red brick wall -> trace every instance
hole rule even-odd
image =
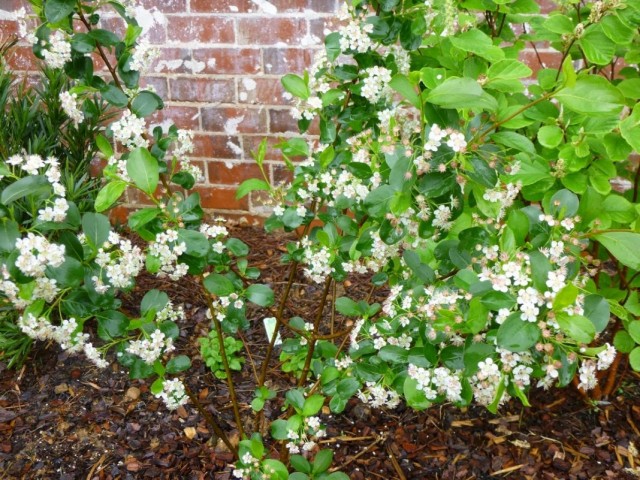
[[[283,137],[297,133],[296,122],[290,117],[279,79],[287,72],[301,73],[311,60],[314,50],[322,45],[325,31],[343,0],[140,0],[147,12],[144,18],[150,25],[149,38],[162,50],[162,56],[143,81],[153,85],[166,102],[166,108],[150,120],[157,124],[171,118],[179,128],[194,129],[196,147],[194,161],[203,168],[206,181],[198,186],[205,209],[233,217],[245,217],[250,220],[261,214],[259,198],[250,196],[241,200],[235,200],[235,187],[244,179],[259,174],[250,154],[264,137],[273,145]],[[27,0],[0,0],[0,40],[14,34],[16,29],[8,14]],[[35,61],[28,46],[20,46],[9,61],[16,71],[34,70]],[[271,150],[266,162],[271,180],[282,180],[284,173],[276,152]],[[534,68],[538,67],[535,54],[530,50],[524,55]],[[543,51],[544,61],[551,54]],[[136,202],[132,195],[128,203]]]

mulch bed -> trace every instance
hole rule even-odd
[[[632,479],[640,477],[640,457],[634,445],[640,446],[640,378],[627,371],[614,398],[597,404],[589,403],[575,390],[533,391],[533,407],[527,408],[512,400],[494,416],[479,406],[461,410],[448,406],[437,406],[421,413],[402,407],[392,411],[373,409],[353,399],[342,415],[323,414],[329,432],[323,445],[335,449],[334,465],[354,479]],[[11,479],[231,479],[231,453],[213,436],[207,423],[191,403],[171,413],[148,392],[149,383],[131,380],[116,362],[103,371],[92,367],[80,357],[67,355],[54,347],[38,346],[23,369],[9,372],[0,362],[0,480]],[[197,339],[209,329],[197,286],[188,282],[168,282],[144,275],[135,290],[122,298],[126,307],[134,313],[144,293],[152,288],[165,289],[176,303],[184,304],[188,320],[182,324],[179,348],[195,357],[188,384],[200,402],[238,440],[225,382],[215,378],[197,356]],[[289,268],[279,263],[284,238],[268,234],[257,228],[237,228],[231,233],[251,245],[250,263],[263,270],[262,281],[271,284],[276,293],[283,290]],[[306,284],[301,273],[294,284],[289,315],[313,316],[318,288]],[[259,364],[267,343],[261,321],[267,312],[257,309],[248,312],[253,326],[241,338],[249,345],[253,360]],[[254,425],[250,404],[255,386],[249,361],[235,378],[246,427]],[[366,283],[355,279],[344,287],[352,297],[365,298]],[[274,368],[269,380],[273,386],[284,390],[292,381]],[[271,402],[265,412],[271,420],[281,414],[280,406]],[[277,446],[272,446],[272,454],[277,457]]]

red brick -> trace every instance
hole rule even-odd
[[[191,12],[214,13],[239,13],[258,12],[259,10],[256,4],[248,0],[191,0]],[[309,10],[320,13],[328,13],[336,11],[336,0],[271,0],[272,4],[277,7],[279,13],[303,12]]]
[[[199,130],[199,120],[200,112],[197,107],[178,106],[165,104],[165,108],[153,114],[148,121],[148,125],[155,124],[160,124],[167,120],[172,120],[178,128],[183,129]]]
[[[170,80],[171,92],[171,100],[175,101],[196,102],[203,102],[208,103],[217,102],[232,103],[235,99],[235,86],[233,80],[229,79],[216,79],[185,77],[180,77]]]
[[[273,45],[278,43],[295,44],[298,40],[306,35],[307,29],[306,20],[299,18],[287,18],[276,17],[272,18],[239,18],[238,23],[238,44],[267,45]]]
[[[236,188],[226,188],[206,186],[201,186],[194,189],[199,192],[201,197],[201,204],[203,208],[211,209],[230,210],[248,210],[248,199],[245,197],[238,200],[235,198]]]
[[[223,135],[195,135],[193,140],[194,146],[193,156],[212,159],[214,158],[225,159],[240,159],[242,155],[241,147],[242,143],[240,137]]]
[[[264,108],[256,109],[225,107],[202,108],[202,126],[205,131],[216,132],[223,132],[229,135],[233,135],[236,133],[262,133],[266,131],[266,120],[267,116]]]
[[[204,62],[206,68],[200,73],[227,74],[231,73],[236,74],[258,73],[261,68],[261,56],[260,49],[256,48],[199,48],[193,50],[193,59],[200,62]]]
[[[255,8],[255,4],[249,0],[191,0],[191,12],[212,13],[245,13]]]
[[[169,98],[168,96],[167,79],[163,77],[142,76],[140,80],[140,85],[143,87],[148,87],[150,86],[154,88],[156,92],[161,98],[165,100]]]
[[[159,73],[170,73],[174,74],[181,73],[191,73],[184,65],[184,62],[191,60],[192,56],[191,50],[187,48],[161,48],[159,57],[153,64],[149,70]]]
[[[245,74],[256,73],[261,70],[261,53],[259,49],[255,48],[244,48],[240,49],[234,48],[218,48],[214,49],[198,48],[193,51],[193,59],[205,63],[205,68],[202,73],[211,74]]]
[[[151,10],[155,7],[156,8],[163,13],[182,13],[186,12],[187,8],[187,0],[163,0],[160,2],[157,0],[139,0],[138,4],[142,5],[145,9]]]
[[[111,223],[116,226],[127,225],[128,217],[137,208],[122,205],[118,205],[109,211],[108,215]]]
[[[284,103],[283,94],[285,92],[279,79],[273,78],[256,77],[251,79],[255,82],[255,89],[251,90],[246,88],[246,81],[242,81],[245,79],[238,79],[239,103],[253,103],[257,102],[261,104],[273,104],[280,105]],[[242,93],[246,93],[246,99],[243,100]]]
[[[285,184],[291,182],[293,178],[293,174],[285,165],[279,164],[270,164],[271,177],[274,185],[278,185]]]
[[[167,27],[168,37],[168,42],[201,43],[235,43],[235,38],[233,21],[227,18],[213,17],[171,16],[169,19]]]
[[[298,121],[291,116],[290,109],[287,108],[283,109],[277,109],[271,108],[269,111],[269,132],[273,134],[284,133],[299,133]]]
[[[207,164],[210,183],[215,184],[238,185],[243,181],[250,178],[263,178],[260,170],[258,166],[255,162],[242,162],[220,161],[209,161]]]
[[[300,73],[306,69],[311,65],[314,52],[310,49],[284,48],[265,48],[263,51],[263,58],[265,73],[277,75],[283,75],[289,73]]]
[[[12,37],[17,36],[18,32],[17,23],[12,20],[0,20],[0,44],[8,40]]]
[[[10,51],[6,60],[8,65],[11,70],[26,71],[33,71],[38,70],[41,61],[34,55],[32,50],[30,47],[22,46],[15,46]]]
[[[320,45],[324,45],[325,30],[336,31],[340,21],[336,18],[330,17],[326,17],[324,18],[315,18],[309,20],[310,29],[309,30],[311,35],[317,37],[320,41]]]

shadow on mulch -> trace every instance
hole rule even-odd
[[[590,405],[573,389],[533,392],[533,406],[526,409],[512,400],[496,416],[477,406],[462,411],[446,405],[418,413],[402,407],[392,411],[373,409],[353,399],[342,415],[323,414],[329,433],[322,446],[335,449],[334,465],[357,480],[370,479],[634,479],[640,477],[640,457],[634,445],[640,442],[640,380],[636,374],[627,373],[615,397],[606,403]],[[8,371],[0,363],[0,480],[9,479],[231,479],[231,454],[213,436],[208,425],[191,403],[171,413],[149,393],[149,383],[131,380],[115,361],[104,371],[92,367],[80,357],[66,355],[55,348],[38,347],[20,372]],[[144,275],[136,288],[122,299],[134,316],[141,297],[151,288],[165,289],[176,303],[183,303],[188,317],[181,327],[179,347],[195,358],[188,383],[203,404],[233,437],[237,435],[225,383],[213,377],[198,356],[197,338],[209,329],[197,285],[186,282],[168,282]],[[237,228],[231,233],[251,245],[250,263],[262,269],[262,281],[270,284],[278,294],[285,286],[287,267],[278,263],[284,238],[275,237],[255,228]],[[294,285],[289,315],[312,316],[317,288],[305,284],[301,274]],[[252,327],[242,335],[256,363],[261,360],[266,342],[261,320],[267,313],[258,309],[248,312]],[[250,361],[235,378],[246,427],[254,425],[250,404],[255,386]],[[354,281],[344,286],[352,297],[366,298],[366,283]],[[292,383],[275,368],[270,379],[271,385],[283,390]],[[281,412],[278,405],[267,405],[266,416],[274,420]]]

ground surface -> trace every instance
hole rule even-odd
[[[351,402],[342,416],[322,416],[329,428],[326,443],[336,451],[334,464],[355,479],[623,479],[640,478],[636,467],[640,460],[634,444],[640,447],[640,379],[626,372],[613,399],[597,405],[587,404],[575,390],[545,392],[536,389],[532,408],[525,409],[512,400],[496,416],[477,406],[463,411],[446,406],[418,413],[402,408],[392,411],[373,410],[356,401]],[[37,347],[24,368],[17,372],[9,371],[0,363],[0,479],[229,479],[231,454],[213,438],[208,425],[191,403],[171,413],[148,392],[148,383],[130,380],[115,362],[103,372],[91,367],[81,358],[66,355],[55,348]],[[165,288],[175,301],[184,304],[189,318],[181,327],[181,347],[197,355],[196,338],[208,329],[197,288],[187,282],[166,283],[147,277],[124,300],[132,309],[149,288]],[[263,277],[278,293],[284,286],[287,267],[279,264],[281,240],[247,227],[233,232],[252,247],[251,263],[263,269]],[[195,359],[189,383],[203,405],[234,435],[234,424],[225,383],[213,377],[202,362]],[[295,285],[289,315],[311,316],[317,291],[304,283],[301,275]],[[249,361],[235,378],[247,425],[252,425],[251,401],[253,389],[253,374]],[[255,362],[259,362],[266,343],[261,322],[264,312],[252,311],[252,327],[244,336]],[[355,281],[345,287],[352,297],[365,297],[365,286]],[[289,380],[274,370],[270,381],[283,389]],[[274,419],[280,412],[278,404],[267,407],[266,415]]]

